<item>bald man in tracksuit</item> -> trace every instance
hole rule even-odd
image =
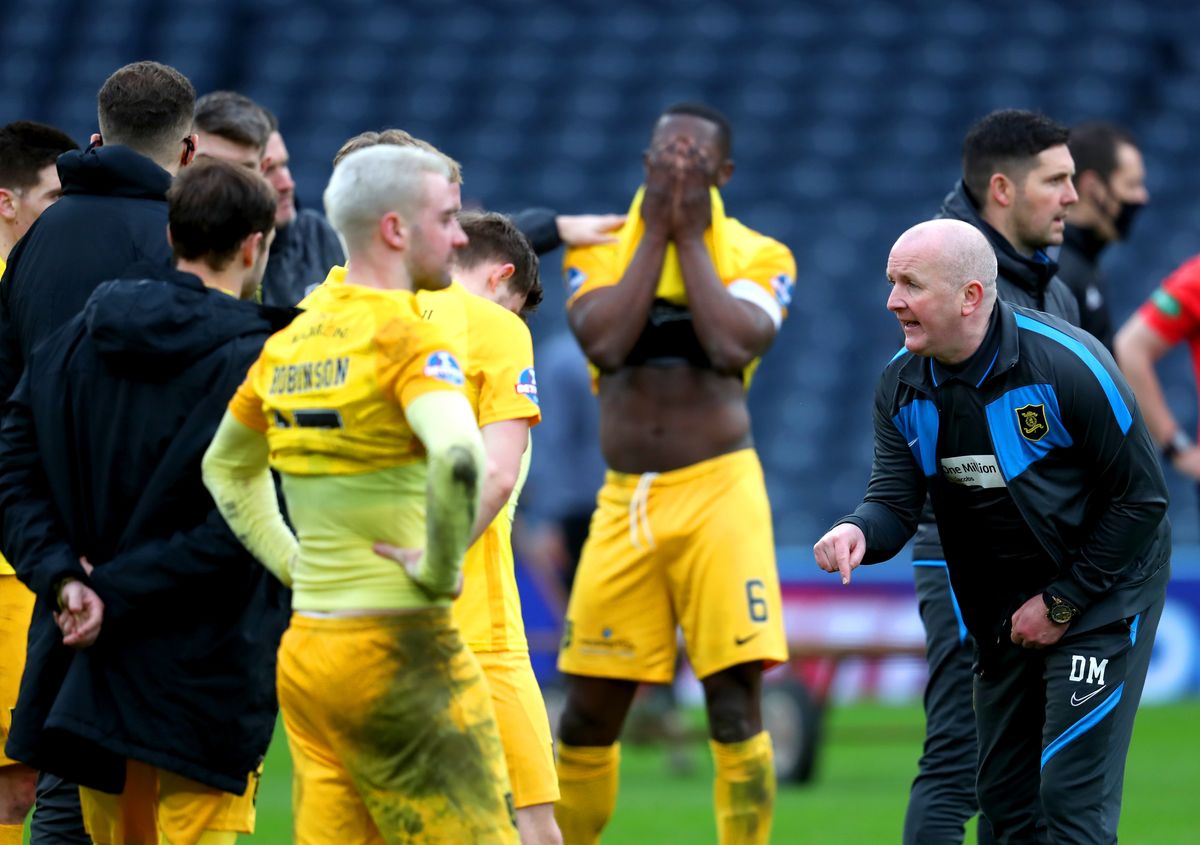
[[[978,305],[970,344],[963,346],[945,309],[888,302],[909,331],[940,332],[965,352],[949,360],[932,343],[899,352],[885,370],[875,397],[875,462],[863,505],[836,525],[814,548],[821,567],[848,576],[854,565],[890,559],[913,536],[928,489],[964,627],[975,640],[976,663],[972,694],[979,741],[977,790],[980,807],[1000,843],[1115,843],[1124,764],[1169,575],[1170,535],[1165,484],[1155,451],[1128,385],[1100,341],[1050,315],[996,301],[994,290]]]

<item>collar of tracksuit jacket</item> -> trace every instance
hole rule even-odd
[[[1012,368],[1017,363],[1019,356],[1018,331],[1013,310],[997,300],[993,306],[993,313],[990,319],[994,322],[980,347],[988,347],[994,329],[996,336],[994,358],[987,356],[986,368],[978,378],[976,387],[981,387],[983,383]],[[963,372],[952,373],[938,366],[931,357],[912,355],[902,367],[898,375],[900,381],[926,394],[932,395],[935,389],[950,377],[963,377],[969,370],[972,375],[982,368],[979,360],[972,360]]]
[[[961,179],[954,189],[944,199],[940,216],[968,222],[982,231],[992,245],[997,257],[999,274],[1006,279],[1025,290],[1032,296],[1040,300],[1057,271],[1058,265],[1043,250],[1038,250],[1033,257],[1026,257],[1017,252],[1005,237],[980,216],[979,207]]]
[[[147,157],[121,145],[92,147],[84,151],[70,151],[62,154],[56,161],[64,195],[92,195],[146,199],[166,201],[166,194],[172,182],[172,175]]]

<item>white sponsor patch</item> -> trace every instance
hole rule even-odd
[[[1005,488],[1006,484],[994,455],[970,455],[940,459],[941,476],[948,482],[968,487],[985,488]]]

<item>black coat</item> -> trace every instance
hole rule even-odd
[[[11,252],[0,291],[0,399],[7,398],[16,386],[32,347],[80,312],[94,289],[103,281],[124,277],[126,268],[137,262],[149,262],[169,270],[172,253],[166,239],[168,213],[165,195],[171,184],[171,175],[151,160],[124,146],[105,146],[84,151],[69,151],[57,159],[64,196],[42,214]]]
[[[268,747],[276,716],[274,656],[289,613],[290,595],[238,542],[219,515],[201,480],[200,462],[230,399],[269,335],[288,324],[295,312],[241,301],[204,287],[194,275],[148,269],[148,277],[102,284],[77,316],[34,350],[0,428],[0,516],[4,529],[4,551],[20,577],[37,595],[25,671],[6,751],[11,757],[72,782],[115,793],[123,787],[125,758],[140,760],[226,791],[240,793]],[[106,604],[101,635],[92,647],[78,651],[65,647],[53,618],[56,582],[67,574],[88,582]],[[77,560],[82,555],[96,567],[88,579]]]
[[[1068,224],[1065,228],[1063,245],[1058,257],[1059,268],[1058,277],[1065,283],[1077,300],[1081,316],[1081,327],[1097,338],[1112,353],[1114,340],[1114,329],[1108,300],[1109,286],[1105,275],[1100,266],[1100,257],[1107,243],[1090,230]]]
[[[297,304],[313,289],[324,281],[330,269],[346,262],[340,239],[324,217],[312,210],[300,210],[292,223],[277,230],[271,246],[270,258],[262,284],[262,301],[268,305],[289,307]]]

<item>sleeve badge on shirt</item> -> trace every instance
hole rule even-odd
[[[535,372],[533,368],[526,368],[520,373],[515,388],[516,393],[524,396],[536,405],[540,405],[538,396]]]
[[[1160,288],[1151,296],[1151,301],[1156,308],[1165,316],[1169,318],[1176,318],[1180,316],[1182,310],[1179,301],[1170,293],[1167,290]]]
[[[564,278],[568,293],[568,296],[573,295],[583,286],[587,279],[587,274],[576,267],[566,267],[564,271]]]
[[[1044,404],[1029,404],[1015,409],[1021,435],[1027,440],[1036,442],[1042,439],[1049,431]]]
[[[794,285],[794,278],[786,274],[780,274],[773,277],[770,281],[771,288],[780,306],[786,308],[790,306],[792,299],[792,293]]]
[[[426,377],[435,378],[457,387],[464,385],[465,381],[462,369],[454,356],[449,351],[441,350],[431,354],[426,362],[423,373]]]

